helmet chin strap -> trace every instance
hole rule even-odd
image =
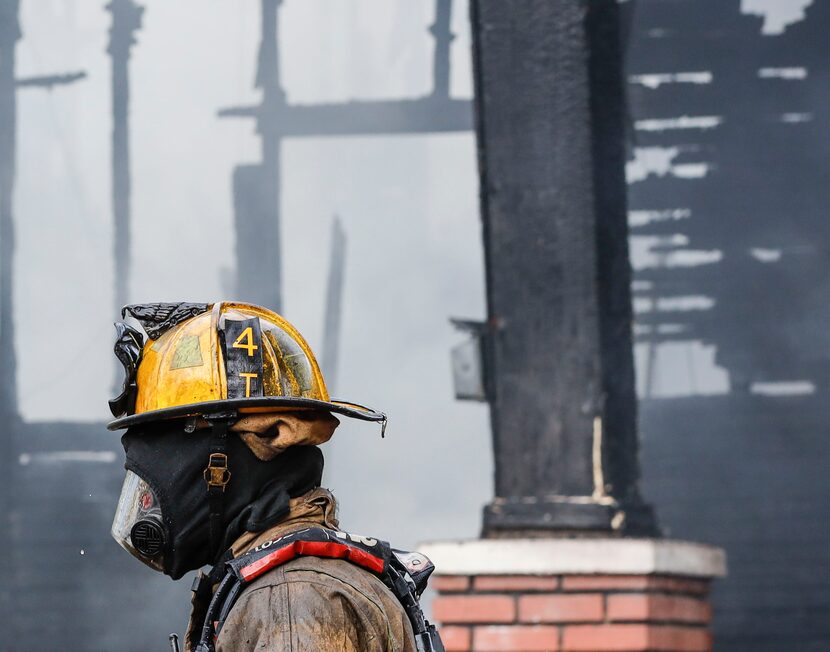
[[[207,484],[209,507],[209,541],[211,556],[220,554],[225,535],[223,526],[224,508],[224,494],[226,486],[230,480],[231,474],[228,468],[227,443],[227,436],[230,423],[237,418],[235,411],[208,415],[203,416],[211,425],[212,439],[208,462],[203,474]]]

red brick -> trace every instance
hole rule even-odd
[[[706,595],[709,593],[711,581],[707,580],[692,578],[657,576],[650,577],[650,587],[656,590],[674,593],[680,593],[696,595]]]
[[[650,649],[663,650],[674,652],[712,652],[712,636],[706,629],[666,626],[650,627]]]
[[[440,635],[445,648],[449,652],[469,652],[471,649],[471,633],[469,628],[465,627],[448,626],[440,628]]]
[[[710,652],[712,644],[710,634],[705,629],[664,626],[638,625],[576,625],[565,627],[563,634],[563,644],[562,648],[564,652],[643,652],[649,650],[659,650],[663,652]]]
[[[576,575],[572,576],[564,576],[562,583],[562,588],[566,591],[592,591],[619,590],[644,591],[648,589],[649,585],[649,577],[641,575],[637,576],[619,575],[589,575],[583,576]]]
[[[607,617],[613,621],[646,621],[669,622],[707,623],[711,620],[711,608],[708,603],[697,599],[681,596],[670,596],[658,594],[618,594],[608,596]]]
[[[603,598],[602,594],[578,594],[572,595],[552,594],[536,595],[520,596],[518,606],[520,622],[539,623],[584,622],[598,622],[604,619]]]
[[[683,593],[697,595],[705,595],[709,590],[709,581],[691,578],[639,575],[575,575],[573,576],[565,576],[562,581],[562,589],[566,591],[660,591],[675,593]]]
[[[467,591],[470,587],[470,578],[467,576],[455,576],[445,575],[443,576],[435,576],[430,581],[430,586],[439,592],[445,593],[454,592],[462,592]]]
[[[459,596],[441,596],[435,599],[432,604],[432,613],[435,620],[444,623],[507,623],[515,621],[516,613],[515,599],[511,596],[497,595],[469,595]]]
[[[559,650],[558,642],[559,632],[557,627],[551,626],[491,626],[489,627],[475,627],[473,637],[473,651],[478,652],[555,652]]]
[[[474,590],[479,591],[519,591],[523,592],[536,591],[556,591],[559,587],[559,578],[555,576],[480,576],[475,578],[474,583]]]
[[[562,649],[567,652],[590,651],[615,652],[622,651],[626,652],[648,650],[648,627],[644,625],[591,625],[587,626],[569,626],[564,629]]]

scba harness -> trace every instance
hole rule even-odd
[[[225,562],[222,566],[221,580],[209,605],[196,652],[214,652],[216,640],[230,612],[246,585],[266,573],[295,558],[305,556],[341,559],[367,570],[382,580],[400,602],[412,626],[418,652],[444,652],[444,648],[436,628],[426,620],[418,601],[434,568],[429,559],[419,553],[394,550],[384,541],[316,527],[310,527],[264,543],[241,557]],[[209,577],[217,577],[219,573],[214,572]]]

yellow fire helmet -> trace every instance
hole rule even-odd
[[[161,303],[128,305],[122,311],[122,317],[131,316],[141,325],[147,337],[123,321],[116,323],[117,336],[115,354],[124,366],[126,376],[122,394],[109,403],[116,419],[107,425],[110,431],[159,420],[230,412],[239,414],[304,409],[322,410],[385,425],[386,415],[361,405],[330,398],[321,371],[309,346],[297,330],[278,314],[264,308],[240,302],[209,303]]]

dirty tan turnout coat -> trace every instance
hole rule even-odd
[[[365,570],[343,560],[308,557],[301,557],[288,562],[256,579],[246,587],[233,607],[216,641],[216,652],[270,651],[279,652],[415,652],[414,636],[408,619],[399,602],[381,580]],[[260,534],[245,533],[231,548],[236,557],[267,541],[309,526],[321,526],[338,530],[335,499],[328,490],[318,489],[291,501],[289,516],[272,528]],[[187,640],[194,627],[200,629],[202,625],[192,614]]]

